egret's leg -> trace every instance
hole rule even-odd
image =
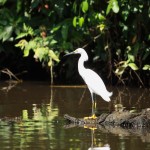
[[[91,118],[93,119],[97,118],[95,114],[96,104],[96,100],[94,100],[94,98],[92,97],[94,97],[93,93],[91,93],[92,101],[92,114]]]
[[[97,104],[96,99],[96,95],[94,93],[94,112],[96,112],[96,108]]]
[[[95,113],[94,112],[94,104],[96,103],[92,102],[92,117]]]
[[[92,104],[92,115],[94,115],[94,105],[95,101],[94,103],[93,93],[91,92]]]
[[[93,96],[93,92],[90,90],[92,101],[92,116],[88,117],[84,117],[84,119],[96,119],[97,118],[95,114],[95,105],[96,107]]]
[[[96,112],[96,109],[97,103],[95,98],[94,105],[94,112]]]

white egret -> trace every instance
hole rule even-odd
[[[96,94],[102,97],[105,101],[109,102],[110,100],[110,98],[112,94],[112,92],[108,92],[104,83],[100,76],[95,72],[93,70],[85,68],[84,66],[84,62],[88,60],[88,56],[86,52],[83,48],[79,48],[74,51],[70,53],[69,53],[65,55],[75,54],[79,54],[81,55],[78,61],[78,71],[80,75],[83,79],[87,85],[88,88],[91,94],[92,102],[92,117],[90,118],[96,118],[95,113],[93,110],[95,109],[93,108],[97,106],[96,105],[94,101],[93,94]]]

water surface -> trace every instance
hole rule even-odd
[[[48,83],[38,82],[25,82],[18,84],[3,82],[0,83],[0,149],[20,149],[53,150],[88,150],[91,146],[96,147],[103,147],[105,146],[110,147],[111,150],[150,150],[150,133],[149,129],[138,129],[130,130],[124,129],[117,127],[113,128],[107,127],[100,127],[94,131],[77,126],[68,126],[63,118],[64,114],[69,114],[70,116],[79,117],[89,116],[91,113],[91,99],[89,91],[84,86],[80,87],[50,87]],[[97,102],[97,112],[111,112],[116,104],[122,104],[126,109],[140,111],[145,108],[150,107],[150,91],[147,89],[132,88],[120,87],[108,87],[108,89],[114,93],[112,97],[112,101],[110,103],[104,102],[100,97],[96,96]]]

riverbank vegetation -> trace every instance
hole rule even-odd
[[[0,71],[4,68],[8,68],[15,72],[34,71],[30,68],[37,68],[34,66],[41,66],[40,71],[45,73],[47,69],[52,79],[53,77],[58,84],[58,78],[63,81],[60,83],[66,83],[69,79],[71,83],[73,73],[71,67],[73,68],[73,60],[65,60],[61,63],[62,56],[69,51],[72,51],[78,47],[82,47],[86,49],[90,57],[90,62],[89,67],[95,70],[107,81],[112,84],[130,84],[135,83],[135,85],[144,86],[150,86],[150,34],[149,29],[150,21],[150,1],[140,0],[106,0],[102,1],[96,0],[64,0],[60,1],[56,0],[34,0],[30,1],[26,0],[0,0],[0,60]],[[43,74],[36,70],[34,76]],[[73,83],[78,83],[78,79],[77,81]],[[65,70],[67,67],[67,73]]]

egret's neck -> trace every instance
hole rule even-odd
[[[84,71],[86,68],[84,66],[84,62],[88,60],[88,56],[86,54],[86,58],[85,55],[81,55],[78,62],[78,70],[80,75],[82,76],[84,72]]]

